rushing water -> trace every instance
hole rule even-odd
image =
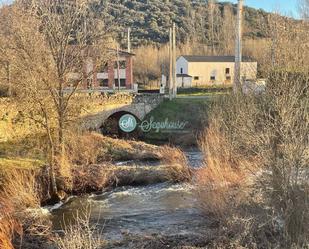
[[[123,235],[128,232],[131,234],[140,235],[158,234],[163,235],[182,235],[200,233],[206,222],[196,207],[197,203],[194,193],[194,186],[188,183],[178,184],[161,183],[153,185],[138,187],[120,187],[108,192],[104,192],[98,195],[93,195],[82,197],[73,197],[65,204],[59,208],[52,211],[54,227],[57,230],[61,230],[64,223],[68,224],[73,221],[77,210],[87,210],[90,206],[91,214],[91,222],[98,224],[102,228],[105,239],[112,240],[121,240]],[[199,167],[201,163],[202,157],[200,151],[193,150],[186,153],[192,167]]]

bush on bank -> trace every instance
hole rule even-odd
[[[309,148],[308,144],[309,118],[309,74],[280,71],[270,73],[266,92],[259,96],[236,94],[223,97],[214,104],[210,120],[210,126],[205,132],[200,142],[202,149],[206,155],[206,167],[198,173],[198,192],[201,204],[205,211],[216,214],[225,230],[221,229],[223,235],[233,234],[233,238],[228,240],[230,244],[235,243],[250,248],[256,247],[261,248],[278,246],[282,248],[301,248],[308,245],[309,237],[309,180],[308,172]],[[240,230],[235,229],[235,224],[244,228]]]

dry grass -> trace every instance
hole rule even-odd
[[[34,171],[22,170],[15,169],[2,172],[2,184],[3,188],[1,190],[2,194],[10,199],[15,209],[21,211],[27,208],[36,208],[40,207],[40,203],[39,190],[37,185],[36,176]]]
[[[281,248],[305,248],[308,243],[309,200],[308,171],[308,132],[309,128],[308,113],[308,95],[309,91],[308,78],[309,74],[275,71],[269,75],[269,81],[266,93],[261,96],[251,96],[237,95],[227,96],[215,104],[208,129],[201,139],[201,147],[206,156],[206,167],[200,171],[197,177],[198,192],[203,209],[209,213],[213,213],[218,217],[221,224],[232,234],[233,238],[230,242],[235,242],[234,238],[239,238],[239,245],[251,248],[265,248],[277,246]],[[248,227],[248,233],[235,230],[235,225]],[[242,237],[241,233],[251,235]],[[227,232],[223,236],[229,236]]]
[[[57,236],[55,243],[58,249],[97,249],[101,248],[105,245],[105,241],[102,238],[102,234],[99,230],[98,225],[91,225],[90,218],[91,211],[87,210],[81,213],[77,213],[75,216],[74,224],[66,225],[64,228],[64,236]]]
[[[190,181],[192,177],[192,173],[189,167],[187,158],[186,156],[181,149],[173,147],[165,146],[159,150],[162,157],[162,163],[166,165],[167,165],[167,172],[166,174],[169,181],[174,182],[179,182]]]
[[[82,165],[86,165],[100,163],[108,161],[126,160],[143,159],[160,159],[160,155],[157,151],[157,146],[150,145],[142,142],[130,141],[105,137],[97,133],[86,133],[82,134],[72,134],[68,137],[67,152],[69,156],[70,161],[74,164]]]
[[[41,133],[42,129],[38,125],[31,121],[25,118],[22,114],[18,112],[18,102],[8,98],[0,98],[0,143],[10,141],[19,140],[32,135]]]
[[[5,170],[1,170],[0,180],[1,184],[0,193],[0,209],[4,209],[5,213],[5,217],[0,217],[0,237],[6,236],[7,243],[12,243],[13,233],[20,235],[16,240],[17,244],[21,246],[23,245],[23,241],[22,237],[30,235],[33,236],[47,236],[50,232],[50,221],[38,211],[40,207],[40,190],[37,184],[36,173],[30,170],[13,169]]]
[[[7,198],[4,198],[1,194],[0,196],[0,249],[14,249],[13,245],[12,244],[12,239],[14,232],[18,232],[18,233],[22,234],[22,230],[21,227],[17,221],[12,217],[13,213],[13,207],[12,205]]]
[[[248,186],[248,181],[249,171],[242,166],[244,166],[241,161],[232,161],[229,148],[225,139],[218,131],[218,127],[214,126],[210,126],[200,140],[200,145],[203,151],[207,154],[205,162],[206,166],[197,172],[197,176],[198,194],[201,207],[208,213],[215,215],[219,218],[224,219],[232,213],[234,209],[238,207],[245,197]]]
[[[94,165],[77,166],[73,167],[73,192],[76,193],[84,193],[103,190],[102,189],[107,186],[108,186],[109,181],[112,177],[107,168],[107,166],[92,164]]]

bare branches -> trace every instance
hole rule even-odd
[[[25,115],[33,120],[44,128],[47,134],[49,146],[60,157],[64,157],[64,147],[66,131],[71,120],[80,115],[81,103],[75,98],[75,93],[82,82],[89,77],[91,77],[93,72],[85,72],[85,63],[90,58],[98,63],[106,59],[106,49],[108,45],[106,32],[103,21],[95,17],[90,5],[90,1],[59,1],[49,0],[45,1],[37,0],[19,0],[6,12],[6,16],[0,23],[0,47],[4,53],[4,57],[8,59],[13,67],[12,76],[15,85],[16,97],[20,103],[19,107]],[[70,73],[78,72],[75,86],[68,91],[71,82]],[[54,170],[54,156],[50,156],[50,162],[51,170]],[[56,180],[52,179],[54,186]],[[53,151],[49,154],[54,155]]]
[[[306,20],[309,20],[309,0],[299,0],[299,11],[302,18]]]

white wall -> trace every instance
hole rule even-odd
[[[188,74],[188,63],[186,59],[182,56],[178,58],[176,62],[176,72],[177,74],[181,74],[181,67],[183,70],[182,74]]]
[[[100,79],[108,79],[108,73],[97,73],[97,78]]]
[[[184,88],[188,88],[192,87],[192,78],[190,77],[177,77],[177,87],[182,88],[182,87]]]
[[[191,62],[187,64],[189,68],[188,73],[192,78],[192,82],[193,86],[203,85],[224,84],[233,84],[235,62]],[[241,66],[241,75],[246,77],[246,79],[256,79],[257,73],[257,62],[243,62]],[[230,73],[226,75],[226,68],[230,68]],[[211,80],[211,76],[215,76],[215,80]],[[231,79],[226,79],[228,75]]]
[[[121,79],[126,79],[126,69],[119,69],[119,74]],[[118,71],[116,68],[114,71],[115,79],[118,79]]]
[[[100,79],[108,79],[108,73],[97,73],[97,78]],[[121,69],[119,70],[120,78],[122,79],[126,79],[126,69]],[[114,78],[117,79],[118,79],[118,71],[116,68],[114,71]]]

